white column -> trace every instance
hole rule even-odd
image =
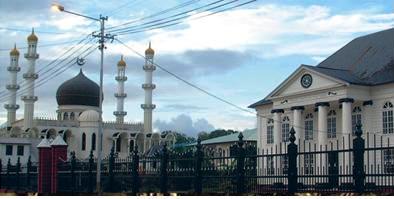
[[[124,122],[124,118],[127,114],[126,110],[125,112],[124,109],[124,100],[127,96],[127,95],[124,91],[124,84],[126,80],[127,82],[127,77],[125,74],[126,63],[123,59],[123,56],[121,56],[121,60],[119,61],[117,65],[118,71],[118,76],[115,77],[115,79],[118,83],[118,90],[116,94],[115,92],[115,96],[117,99],[117,108],[114,112],[113,114],[115,115],[117,124],[118,123],[122,123]]]
[[[145,52],[145,64],[143,68],[145,72],[145,82],[142,86],[145,92],[145,103],[141,105],[141,107],[144,111],[144,133],[147,134],[151,134],[152,132],[152,114],[153,108],[154,110],[156,106],[152,103],[152,94],[153,88],[154,90],[156,86],[152,82],[152,74],[153,72],[156,68],[154,64],[153,63],[154,51],[151,47],[151,45],[149,42],[149,47]]]
[[[346,149],[350,147],[349,144],[349,135],[351,135],[352,131],[352,103],[355,101],[351,98],[343,98],[345,99],[340,99],[339,102],[342,106],[342,136],[346,137],[345,138],[345,147]]]
[[[274,127],[273,132],[274,144],[274,148],[277,147],[279,148],[281,141],[281,114],[283,113],[283,109],[276,109],[271,111],[272,114],[273,112]]]
[[[302,106],[295,106],[297,107],[292,107],[291,109],[293,112],[293,127],[296,133],[295,135],[296,139],[296,140],[295,144],[296,143],[303,140],[301,140],[304,136],[303,137],[304,131],[303,125],[304,126],[302,122],[302,112],[304,109],[304,107]]]
[[[6,85],[6,88],[9,92],[9,99],[8,104],[5,104],[4,107],[7,111],[7,126],[12,126],[12,123],[15,122],[16,118],[16,110],[20,108],[18,104],[16,104],[16,93],[19,88],[19,86],[17,83],[17,74],[20,70],[20,68],[18,65],[19,56],[19,52],[16,48],[16,46],[13,47],[15,48],[11,50],[10,55],[10,66],[6,68],[9,72],[10,78],[9,84]]]
[[[367,101],[365,101],[363,102],[362,119],[362,127],[363,133],[365,136],[366,138],[368,131],[370,134],[370,138],[368,139],[372,139],[373,129],[376,122],[373,118],[372,116],[373,110],[373,101],[371,100]],[[369,142],[371,146],[373,142]]]
[[[322,146],[326,144],[327,140],[327,116],[329,104],[330,103],[324,102],[320,103],[315,104],[318,108],[318,122],[317,139],[317,146],[320,151],[320,146]]]

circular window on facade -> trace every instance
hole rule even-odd
[[[309,88],[312,84],[312,80],[313,82],[312,76],[309,74],[304,74],[301,78],[301,84],[303,88]]]

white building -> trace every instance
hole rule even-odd
[[[37,49],[38,38],[33,31],[28,38],[28,52],[24,55],[29,64],[23,76],[28,86],[27,95],[21,96],[24,103],[24,117],[17,120],[15,116],[18,108],[16,96],[19,85],[17,81],[17,74],[22,69],[18,66],[19,52],[15,46],[10,53],[10,64],[8,68],[10,80],[6,87],[9,91],[8,103],[4,106],[7,111],[7,122],[0,130],[0,159],[5,163],[9,158],[14,165],[19,156],[21,163],[25,163],[28,157],[32,156],[32,161],[37,161],[36,146],[42,138],[54,139],[57,135],[61,135],[68,145],[68,152],[75,151],[77,158],[88,158],[91,150],[97,155],[99,116],[99,85],[87,78],[81,69],[79,74],[60,85],[56,93],[58,106],[56,119],[40,118],[34,117],[34,102],[39,103],[38,97],[34,95],[34,83],[38,76],[35,72],[35,62],[38,58]],[[145,53],[147,58],[143,68],[146,72],[146,84],[141,85],[145,91],[145,105],[141,107],[149,112],[144,114],[144,124],[124,122],[125,111],[124,100],[127,96],[125,90],[126,72],[126,62],[121,58],[117,65],[118,72],[114,79],[118,82],[117,94],[116,92],[117,104],[114,114],[117,122],[103,122],[103,152],[105,157],[113,146],[120,157],[128,156],[137,144],[139,152],[143,153],[148,150],[154,145],[158,145],[162,142],[167,142],[170,147],[174,142],[175,137],[171,134],[162,135],[152,132],[152,110],[154,106],[152,102],[152,90],[155,86],[152,81],[154,50],[149,46]]]
[[[367,147],[371,147],[375,136],[377,145],[381,146],[383,141],[384,146],[393,145],[392,141],[387,144],[387,138],[394,138],[394,35],[394,29],[388,29],[354,39],[343,47],[316,66],[302,65],[267,96],[263,99],[249,106],[257,111],[257,132],[258,148],[266,152],[284,150],[288,144],[289,130],[294,126],[296,141],[301,151],[313,150],[316,144],[317,150],[326,150],[336,149],[337,141],[340,148],[348,149],[352,147],[353,134],[357,121],[362,123],[363,135],[365,139],[368,132],[370,143],[366,142]],[[375,163],[385,165],[394,164],[394,150],[387,150],[377,154]],[[323,167],[328,165],[319,165],[319,159],[312,157],[299,159],[301,166],[316,165],[316,167]],[[336,157],[336,162],[346,169],[351,169],[348,155]],[[264,167],[275,164],[269,160]]]

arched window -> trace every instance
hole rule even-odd
[[[94,150],[92,151],[96,150],[96,135],[94,132],[92,135],[91,146],[91,150]]]
[[[116,152],[120,152],[121,150],[121,139],[119,136],[116,140]]]
[[[75,120],[75,116],[74,112],[71,112],[70,115],[70,120]]]
[[[60,120],[61,120],[61,115],[60,111],[57,115],[57,119]]]
[[[86,149],[86,135],[84,132],[82,135],[82,151],[85,151]]]
[[[290,125],[290,121],[288,116],[285,116],[282,121],[282,142],[288,142],[289,136]]]
[[[330,138],[336,138],[336,112],[334,110],[330,110],[328,114],[327,121],[327,137]]]
[[[272,119],[268,119],[267,126],[267,144],[271,144],[274,143],[273,132],[274,124],[274,120]]]
[[[134,148],[134,140],[130,140],[129,145],[129,149],[130,153],[133,152]]]
[[[355,135],[356,127],[357,124],[360,123],[361,123],[361,118],[362,120],[361,113],[361,109],[358,105],[357,107],[354,107],[352,113],[352,131],[353,135]]]
[[[386,102],[383,107],[383,113],[382,111],[383,117],[383,134],[393,133],[394,132],[393,125],[393,104],[390,102]]]
[[[310,113],[306,115],[304,124],[305,126],[305,140],[313,140],[313,115],[314,114]]]
[[[66,111],[63,116],[63,120],[68,120],[69,118],[68,117],[68,113]]]

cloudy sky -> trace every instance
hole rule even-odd
[[[225,8],[249,1],[218,0],[165,0],[119,0],[115,1],[85,0],[58,0],[66,9],[95,17],[101,14],[110,16],[106,27],[119,26],[111,29],[116,34],[116,29],[131,27],[127,33],[116,37],[142,54],[151,40],[156,53],[155,62],[192,83],[241,107],[245,107],[263,98],[301,64],[315,65],[355,37],[390,28],[394,25],[393,0],[382,0],[273,0],[257,1],[238,8],[205,17],[216,10],[203,11],[226,3]],[[55,95],[57,88],[61,83],[77,74],[79,69],[77,65],[68,68],[57,65],[56,69],[46,65],[60,56],[84,37],[98,28],[98,24],[89,20],[64,13],[51,12],[51,0],[0,0],[0,65],[3,70],[0,74],[0,103],[5,104],[7,96],[5,86],[8,80],[6,70],[9,63],[9,51],[15,42],[19,48],[27,47],[26,38],[33,26],[42,46],[38,48],[40,58],[36,65],[42,80],[53,75],[51,71],[64,71],[35,89],[40,101],[36,103],[36,116],[54,117],[57,106]],[[255,127],[255,115],[243,112],[202,93],[158,69],[154,73],[154,83],[158,86],[154,91],[153,99],[157,107],[154,111],[154,128],[158,130],[178,130],[193,136],[200,131],[208,131],[218,128],[241,130]],[[126,84],[127,97],[125,103],[128,121],[142,121],[143,115],[140,105],[143,101],[144,95],[141,85],[144,81],[143,59],[115,41],[108,44],[105,51],[104,102],[104,120],[114,120],[112,113],[115,109],[116,102],[113,95],[116,90],[115,72],[117,62],[122,54],[126,56],[128,80]],[[88,77],[98,82],[99,72],[99,52],[97,50],[88,56],[83,69]],[[145,28],[155,23],[186,16],[190,16],[177,25],[153,29]],[[20,63],[22,70],[18,78],[23,83],[21,76],[26,67],[26,61],[21,56]],[[6,113],[4,108],[0,110],[0,123],[5,122]],[[21,107],[18,111],[18,119],[23,116],[23,103],[17,98]],[[84,50],[82,43],[74,48],[81,50],[70,57],[75,57]],[[212,7],[202,7],[212,2]],[[178,8],[162,12],[173,7]],[[23,54],[26,49],[19,49]]]

